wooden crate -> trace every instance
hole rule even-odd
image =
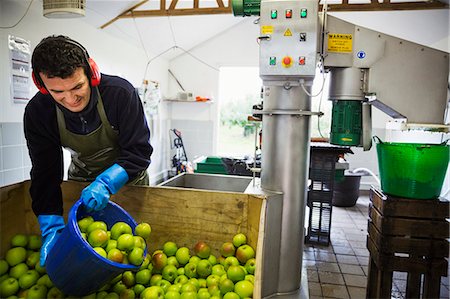
[[[240,193],[164,187],[151,187],[125,186],[116,195],[112,196],[112,200],[124,208],[137,222],[146,221],[153,227],[148,247],[150,252],[162,247],[165,242],[170,240],[176,242],[178,246],[186,246],[192,249],[196,242],[202,240],[208,243],[213,250],[212,254],[219,255],[218,249],[225,241],[231,241],[234,234],[242,232],[247,235],[249,244],[255,248],[257,265],[255,280],[254,298],[261,298],[261,283],[264,231],[266,212],[266,197]],[[35,216],[31,208],[31,199],[28,192],[30,185],[29,181],[0,188],[0,215],[1,247],[0,256],[4,256],[5,251],[9,248],[9,242],[12,236],[18,233],[39,234],[39,227]],[[69,181],[62,184],[65,216],[67,221],[67,214],[73,204],[79,197],[82,190],[87,184]]]
[[[407,272],[406,298],[420,298],[422,288],[422,298],[434,298],[439,296],[440,276],[448,276],[447,269],[448,263],[446,259],[449,253],[449,245],[447,240],[449,233],[449,224],[446,219],[449,215],[449,203],[446,199],[422,200],[399,198],[385,195],[380,191],[372,188],[370,194],[370,201],[367,246],[370,253],[370,260],[367,293],[368,298],[391,298],[392,276],[394,271]]]

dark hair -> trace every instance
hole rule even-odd
[[[61,35],[57,36],[53,35],[45,38],[37,45],[33,52],[31,60],[33,71],[37,77],[41,72],[50,77],[66,78],[71,76],[78,67],[83,67],[86,75],[90,78],[90,68],[88,62],[88,55],[86,50],[77,42],[65,36]]]

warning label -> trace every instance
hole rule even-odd
[[[273,34],[273,26],[267,25],[261,27],[261,32],[263,35],[268,34]]]
[[[353,52],[352,51],[352,34],[343,34],[332,33],[328,34],[328,52],[347,53]]]
[[[292,33],[289,28],[287,29],[286,29],[285,33],[284,31],[284,36],[292,36]]]

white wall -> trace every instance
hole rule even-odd
[[[438,49],[449,52],[449,10],[440,10],[403,11],[395,12],[358,12],[334,13],[333,15],[361,26]],[[174,72],[185,88],[197,94],[204,95],[211,95],[216,102],[209,109],[209,115],[204,113],[204,106],[186,104],[174,106],[171,115],[171,120],[175,119],[185,123],[190,123],[200,115],[210,121],[210,125],[214,127],[212,144],[212,152],[204,152],[205,146],[192,154],[197,155],[210,155],[216,153],[217,130],[219,117],[218,112],[218,72],[200,63],[188,55],[184,54],[170,61],[170,69]],[[256,38],[259,34],[259,25],[252,24],[256,17],[248,17],[237,25],[191,50],[192,54],[216,68],[223,66],[259,66],[259,48],[256,42]],[[347,157],[351,169],[366,167],[378,175],[378,167],[375,143],[370,151],[364,151],[360,148],[352,148],[355,154]],[[373,126],[373,134],[385,139],[385,124],[390,118],[375,108],[372,110]],[[169,94],[175,94],[180,89],[174,80],[169,79]],[[362,188],[366,189],[376,182],[372,177],[364,177],[362,181]],[[194,139],[184,142],[189,144],[196,143]]]
[[[28,157],[22,130],[22,120],[25,104],[14,104],[10,98],[9,89],[9,57],[7,41],[10,34],[30,41],[33,49],[39,43],[41,39],[49,35],[58,34],[66,35],[70,37],[84,45],[103,73],[122,76],[131,82],[134,86],[139,87],[143,79],[147,58],[146,53],[142,49],[126,43],[98,29],[91,26],[79,19],[48,19],[42,16],[42,1],[34,1],[26,16],[14,27],[9,29],[0,29],[0,91],[0,129],[0,160],[0,186],[12,183],[29,178],[30,161]],[[24,14],[30,1],[0,1],[0,24],[2,28],[15,24]],[[167,168],[166,164],[167,158],[163,156],[166,146],[162,141],[162,135],[161,131],[152,132],[152,141],[155,151],[152,157],[152,164],[150,168],[150,175],[154,177]],[[163,93],[166,93],[167,83],[167,70],[168,62],[162,58],[151,63],[151,76],[145,79],[159,81]],[[154,116],[154,121],[160,123],[157,128],[161,129],[167,121],[165,115]],[[20,159],[12,156],[19,148],[21,152]],[[30,94],[32,95],[38,90],[32,85]],[[21,134],[18,138],[11,136]],[[11,163],[11,159],[16,162]]]

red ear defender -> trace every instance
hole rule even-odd
[[[33,71],[32,73],[32,78],[34,83],[38,89],[42,94],[49,94],[48,90],[43,85],[40,81],[39,78],[38,79]]]
[[[90,81],[92,87],[98,86],[100,84],[101,78],[101,74],[99,69],[96,63],[93,59],[89,57],[88,60],[91,72],[91,76]]]

